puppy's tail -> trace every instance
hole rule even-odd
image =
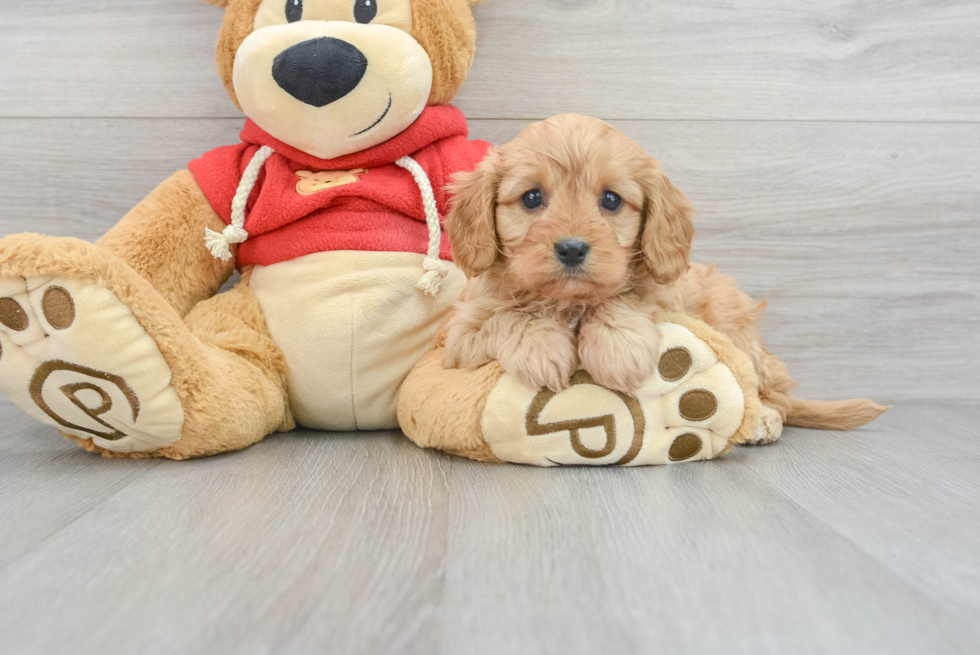
[[[892,407],[881,406],[867,399],[856,399],[832,402],[805,400],[791,397],[792,405],[785,422],[786,425],[808,428],[832,430],[851,430],[873,421]]]

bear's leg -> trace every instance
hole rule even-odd
[[[0,240],[0,389],[32,416],[55,427],[87,449],[115,456],[189,458],[244,448],[274,431],[293,427],[286,400],[283,358],[268,335],[257,303],[247,288],[241,287],[203,303],[184,321],[179,312],[142,277],[106,250],[78,240],[21,235]]]
[[[419,445],[478,460],[550,466],[562,465],[629,466],[673,463],[709,459],[724,454],[735,445],[751,439],[762,410],[757,393],[758,381],[751,362],[730,340],[703,323],[679,314],[665,314],[659,326],[658,368],[633,395],[604,388],[583,370],[572,376],[569,387],[561,392],[526,387],[495,362],[468,370],[444,368],[445,328],[431,352],[417,365],[400,389],[399,422],[406,435]]]
[[[286,378],[287,367],[283,354],[269,333],[264,316],[258,302],[245,282],[228,291],[199,304],[185,319],[186,328],[206,347],[207,359],[204,363],[211,373],[191,398],[196,422],[185,429],[184,435],[165,456],[176,458],[198,457],[245,448],[259,441],[270,433],[292,430],[297,427],[289,408]]]

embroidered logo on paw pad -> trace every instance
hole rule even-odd
[[[617,435],[616,417],[611,414],[576,420],[568,420],[542,424],[540,420],[542,414],[549,404],[558,394],[548,390],[541,390],[532,402],[525,419],[525,430],[529,436],[544,436],[565,432],[569,434],[571,446],[576,454],[588,460],[602,459],[613,453],[617,447],[617,438],[625,435]],[[627,408],[632,418],[633,426],[630,448],[613,466],[622,466],[630,463],[638,456],[642,447],[646,422],[646,418],[638,400],[634,397],[617,391],[612,391]],[[605,435],[605,445],[598,449],[591,449],[583,443],[581,431],[601,427]],[[579,371],[571,378],[571,386],[588,385],[597,386],[593,378],[586,371]]]

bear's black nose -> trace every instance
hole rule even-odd
[[[576,239],[565,239],[558,241],[555,245],[555,253],[560,262],[569,268],[575,268],[582,265],[589,254],[590,248],[589,244],[583,241]]]
[[[364,76],[368,66],[368,60],[360,50],[348,42],[329,37],[322,37],[297,44],[280,53],[274,60],[272,74],[279,86],[292,96],[306,104],[319,108],[330,104],[346,96],[356,88]]]

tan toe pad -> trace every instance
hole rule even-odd
[[[584,370],[573,377],[571,386],[560,393],[529,389],[505,373],[491,392],[482,421],[483,436],[495,456],[502,461],[540,466],[592,465],[597,466],[642,466],[711,459],[726,451],[746,417],[747,397],[733,370],[720,360],[715,350],[686,327],[669,322],[659,326],[663,337],[659,370],[632,396],[597,386]]]

